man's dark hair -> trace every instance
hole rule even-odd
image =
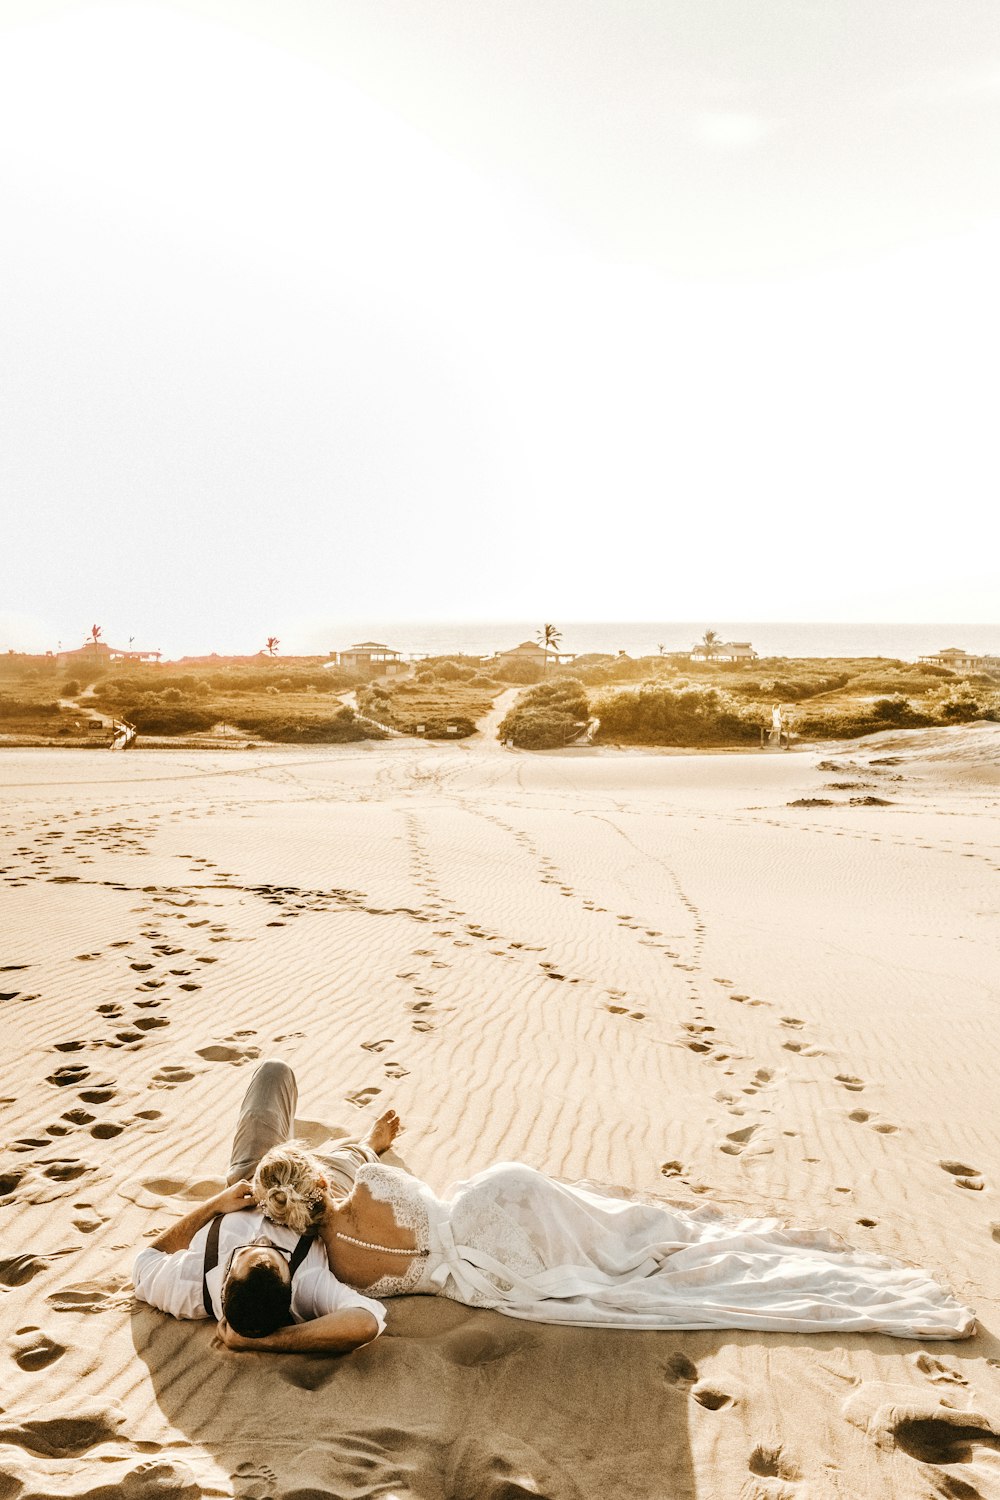
[[[282,1277],[280,1269],[269,1265],[254,1265],[244,1278],[228,1278],[223,1297],[223,1314],[230,1327],[239,1335],[249,1338],[263,1338],[290,1323],[291,1283]]]

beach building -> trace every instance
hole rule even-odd
[[[162,652],[115,648],[102,640],[86,642],[81,648],[57,653],[56,660],[60,666],[70,666],[75,663],[107,666],[113,663],[159,663]]]
[[[1000,657],[974,654],[967,651],[963,648],[950,647],[943,649],[936,653],[918,657],[919,662],[940,666],[962,671],[997,670],[1000,666]]]
[[[575,653],[561,653],[544,647],[537,642],[525,641],[514,647],[507,650],[495,653],[492,657],[483,658],[483,664],[492,666],[509,665],[513,663],[526,662],[544,669],[548,665],[562,665],[575,659]]]
[[[398,675],[409,670],[409,664],[403,661],[400,652],[383,643],[369,642],[356,643],[345,651],[330,654],[334,659],[326,665],[336,665],[345,670],[363,675],[378,676]]]
[[[758,654],[749,642],[721,642],[711,651],[702,646],[697,646],[691,651],[689,659],[693,662],[718,661],[726,662],[741,661],[753,661],[758,659]]]

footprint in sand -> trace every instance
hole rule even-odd
[[[956,1186],[974,1191],[982,1191],[986,1185],[979,1170],[960,1161],[948,1160],[940,1160],[939,1165],[942,1169],[953,1177]]]
[[[70,1248],[51,1255],[43,1255],[23,1254],[0,1260],[0,1285],[9,1288],[16,1288],[27,1284],[40,1274],[50,1269],[51,1263],[59,1255],[74,1253]]]
[[[393,1042],[393,1038],[388,1038],[362,1043],[361,1045],[364,1049],[374,1053],[380,1053]]]
[[[968,1382],[958,1369],[924,1351],[911,1357],[914,1365],[934,1383],[967,1386]]]
[[[89,1076],[90,1069],[82,1065],[73,1065],[58,1069],[52,1075],[48,1075],[46,1080],[58,1087],[66,1087],[81,1082]]]
[[[664,1371],[664,1380],[667,1385],[681,1391],[689,1392],[693,1400],[706,1409],[714,1411],[733,1405],[734,1399],[731,1395],[700,1380],[698,1369],[692,1360],[680,1351],[669,1358]]]
[[[19,1329],[12,1340],[12,1356],[16,1363],[22,1370],[33,1372],[47,1368],[66,1353],[66,1347],[51,1338],[37,1327],[32,1326]]]
[[[91,1234],[107,1221],[105,1216],[98,1213],[90,1203],[84,1202],[78,1202],[73,1205],[78,1214],[71,1221],[74,1228],[84,1234]]]
[[[736,1156],[742,1154],[749,1144],[760,1127],[756,1125],[751,1125],[728,1133],[724,1142],[720,1144],[719,1148],[724,1154]]]
[[[196,1050],[197,1055],[208,1061],[230,1063],[234,1065],[241,1065],[260,1056],[260,1049],[256,1047],[236,1047],[219,1044],[214,1044]]]
[[[351,1103],[359,1108],[364,1108],[382,1091],[379,1087],[371,1086],[360,1090],[346,1097],[347,1102]]]
[[[149,1088],[172,1088],[181,1083],[189,1081],[195,1077],[195,1072],[179,1065],[164,1065],[158,1072],[153,1075],[149,1084]]]
[[[759,1477],[779,1480],[786,1484],[793,1484],[803,1476],[799,1466],[789,1458],[781,1445],[772,1445],[759,1444],[753,1451],[748,1461],[748,1467],[751,1473]]]
[[[876,1132],[882,1134],[890,1134],[898,1132],[899,1127],[889,1122],[874,1119],[869,1111],[862,1109],[856,1109],[848,1114],[847,1118],[854,1123],[867,1124]]]
[[[58,1158],[49,1161],[48,1165],[43,1166],[42,1175],[54,1182],[73,1182],[93,1169],[90,1164],[74,1159],[62,1159]]]
[[[74,1125],[82,1125],[91,1123],[95,1117],[87,1110],[78,1107],[67,1111],[60,1117]]]
[[[975,1463],[977,1475],[987,1472],[981,1461],[990,1453],[1000,1452],[1000,1427],[985,1414],[954,1405],[944,1393],[929,1411],[922,1402],[884,1402],[878,1393],[867,1391],[863,1383],[846,1402],[843,1411],[848,1421],[861,1428],[883,1449],[894,1447],[924,1465],[945,1466]],[[934,1494],[977,1497],[985,1492],[956,1476],[942,1476],[943,1483],[934,1485]]]
[[[93,1281],[62,1288],[48,1296],[47,1302],[56,1312],[97,1313],[110,1310],[126,1310],[132,1302],[132,1287],[130,1278],[116,1277],[103,1282]]]
[[[858,1092],[863,1091],[865,1085],[863,1080],[855,1076],[840,1074],[836,1076],[836,1081],[842,1084],[845,1089],[852,1092]]]

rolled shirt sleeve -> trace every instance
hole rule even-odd
[[[326,1266],[312,1264],[312,1255],[298,1272],[293,1286],[292,1315],[296,1322],[306,1321],[333,1313],[355,1309],[365,1310],[374,1317],[378,1325],[376,1337],[384,1331],[386,1324],[385,1307],[376,1300],[368,1297],[339,1281]]]
[[[182,1319],[197,1319],[209,1316],[202,1299],[202,1280],[204,1260],[204,1242],[199,1249],[192,1248],[171,1254],[149,1247],[139,1252],[133,1265],[132,1277],[134,1290],[139,1298],[171,1316]]]

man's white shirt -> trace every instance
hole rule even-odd
[[[208,1273],[208,1287],[213,1306],[208,1310],[203,1305],[203,1280],[206,1243],[210,1225],[205,1225],[195,1233],[189,1248],[169,1254],[151,1247],[139,1251],[133,1266],[133,1283],[136,1294],[149,1304],[179,1319],[221,1318],[221,1282],[231,1253],[262,1235],[291,1252],[299,1241],[296,1233],[267,1219],[259,1209],[236,1211],[223,1216],[220,1228],[218,1265]],[[325,1247],[320,1239],[315,1239],[292,1281],[291,1318],[299,1324],[331,1313],[354,1308],[367,1310],[377,1320],[379,1335],[385,1329],[385,1310],[382,1304],[341,1283],[329,1268]]]

